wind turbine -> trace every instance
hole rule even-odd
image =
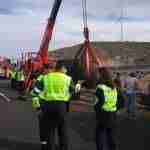
[[[119,16],[116,20],[115,22],[118,24],[119,22],[120,28],[119,26],[120,31],[119,44],[120,42],[119,46],[120,44],[119,48],[120,46],[119,50],[121,54],[124,49],[124,45],[125,47],[124,42],[124,12],[125,8],[124,10],[124,4],[122,0],[120,4],[119,2],[118,8],[120,8],[119,11]],[[121,57],[120,59],[121,56],[119,55],[120,56],[116,56],[117,62],[120,66],[121,59],[120,61]]]
[[[120,41],[123,42],[124,40],[124,6],[122,2],[120,9],[120,17],[118,19],[119,24],[120,22]]]

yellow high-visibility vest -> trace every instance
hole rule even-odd
[[[16,74],[17,81],[24,81],[25,79],[24,73],[22,71],[18,71]]]
[[[96,87],[102,89],[104,92],[105,101],[102,107],[102,111],[103,110],[107,112],[115,112],[117,109],[117,89],[116,88],[112,89],[111,88],[107,86],[102,84],[103,85],[100,84]]]
[[[16,71],[11,70],[13,71],[10,72],[11,76],[11,79],[16,79]]]
[[[71,77],[63,73],[57,72],[53,72],[51,73],[50,73],[46,75],[44,75],[43,79],[44,85],[44,89],[39,95],[40,98],[45,100],[46,101],[65,101],[65,102],[69,101],[71,95],[70,94],[69,89],[71,82]]]

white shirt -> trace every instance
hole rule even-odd
[[[136,87],[137,79],[134,77],[130,77],[130,76],[125,79],[125,84],[127,91],[128,92],[132,92],[136,90],[138,88]]]

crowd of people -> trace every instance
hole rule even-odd
[[[48,72],[48,70],[43,74],[38,77],[34,87],[32,91],[32,104],[34,109],[40,110],[39,117],[40,136],[41,140],[41,146],[42,150],[55,149],[55,132],[56,130],[59,138],[59,150],[68,150],[68,139],[67,130],[68,132],[67,123],[67,113],[69,113],[69,104],[73,93],[76,93],[79,99],[80,93],[80,88],[83,86],[79,80],[76,85],[73,82],[71,77],[67,75],[67,71],[63,64],[58,62],[55,68],[52,72]],[[133,118],[135,117],[136,95],[137,89],[137,80],[134,73],[131,73],[123,79],[119,73],[116,74],[115,78],[112,77],[112,72],[107,68],[100,68],[99,71],[99,79],[98,79],[95,91],[95,104],[94,108],[96,116],[96,126],[95,135],[96,139],[95,141],[97,150],[103,150],[104,143],[103,142],[103,135],[105,132],[107,139],[107,143],[110,150],[116,150],[117,148],[116,130],[117,126],[117,112],[122,108],[126,107],[129,115]]]
[[[134,118],[136,117],[136,112],[138,109],[136,108],[140,108],[141,111],[143,108],[149,110],[150,108],[150,102],[149,98],[150,94],[150,77],[148,73],[138,72],[131,72],[129,73],[116,73],[114,79],[115,83],[116,81],[118,85],[122,90],[123,91],[125,98],[126,96],[125,106],[129,115],[129,117]]]
[[[70,101],[73,94],[78,99],[80,99],[80,90],[82,87],[81,81],[79,81],[75,84],[73,81],[71,76],[67,75],[67,70],[62,62],[58,62],[53,70],[48,69],[50,68],[46,64],[42,73],[36,76],[32,89],[31,93],[32,99],[32,105],[34,109],[38,112],[39,126],[41,146],[41,150],[55,150],[55,134],[56,130],[59,138],[59,150],[68,150],[68,134],[67,115],[69,112]],[[117,114],[121,109],[126,108],[127,112],[129,118],[136,119],[136,97],[140,90],[138,82],[142,77],[133,72],[126,74],[124,73],[122,74],[118,72],[113,75],[112,71],[108,68],[100,68],[98,72],[99,76],[95,90],[94,98],[95,100],[94,111],[95,109],[96,118],[95,141],[97,150],[103,150],[104,146],[103,139],[103,134],[105,134],[107,138],[107,142],[109,150],[117,150],[117,141],[116,137],[117,121]],[[18,80],[19,87],[23,83],[24,79],[23,74],[21,70],[13,70],[11,84],[14,88],[14,80]],[[147,98],[147,102],[148,101],[150,93],[149,93],[143,98]],[[150,84],[148,88],[150,92]]]

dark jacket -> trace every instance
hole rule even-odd
[[[109,127],[111,127],[115,125],[116,123],[116,112],[107,112],[103,110],[102,111],[102,107],[105,101],[104,92],[103,90],[98,88],[99,89],[97,89],[95,94],[98,99],[98,103],[95,106],[96,118],[102,126]],[[118,94],[117,97],[117,111],[123,107],[124,103],[124,97],[121,91],[122,90],[117,89]]]

